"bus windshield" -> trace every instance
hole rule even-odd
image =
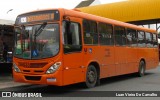
[[[56,55],[59,51],[59,40],[60,42],[59,35],[59,25],[57,24],[51,24],[43,23],[45,24],[30,26],[26,26],[16,27],[15,30],[15,45],[14,56],[19,58],[28,59],[37,59],[48,58]]]

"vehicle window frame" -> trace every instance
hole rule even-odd
[[[99,22],[98,25],[99,41],[99,44],[103,46],[103,45],[106,46],[114,46],[114,36],[113,29],[113,25],[108,23]],[[101,40],[102,34],[103,33],[106,35],[106,34],[111,38],[103,38],[107,40],[108,39],[110,39],[109,42],[105,41],[105,43]],[[109,30],[106,28],[110,27],[111,31],[111,33],[105,33]],[[104,29],[101,27],[100,26],[100,25],[104,25],[105,28]],[[101,31],[105,31],[103,32]],[[108,36],[104,36],[106,37]]]
[[[114,25],[114,34],[115,46],[120,46],[124,47],[127,46],[126,37],[126,28],[122,26],[116,25]],[[115,29],[116,29],[116,27],[123,29],[123,33],[124,31],[123,35],[121,32],[120,34],[122,34],[122,35],[117,35],[117,33]],[[122,44],[117,44],[120,43],[116,40],[118,36],[118,38],[121,37],[121,40],[120,40]],[[123,43],[124,43],[124,44],[123,45]]]
[[[129,47],[137,47],[138,43],[137,43],[137,30],[131,28],[126,28],[126,41],[127,41],[127,44]],[[128,43],[128,37],[127,36],[129,30],[132,31],[132,34],[130,35],[130,39],[131,39],[130,43]],[[134,46],[133,44],[135,44]],[[132,41],[135,40],[135,41]],[[134,33],[133,32],[134,31]],[[134,36],[135,35],[135,37]],[[133,35],[134,34],[134,35]]]
[[[158,46],[158,37],[156,33],[153,33],[153,44],[153,48],[157,48]],[[155,42],[156,44],[156,46],[154,46]],[[155,36],[155,37],[154,38],[154,36]]]
[[[152,44],[153,38],[153,34],[149,32],[147,32],[145,33],[146,43],[146,47],[151,48],[153,47],[153,42]],[[148,36],[149,36],[149,37],[148,38]]]
[[[140,30],[138,30],[137,33],[137,41],[138,47],[143,48],[147,47],[146,46],[146,43],[145,32]],[[145,35],[141,38],[142,37],[138,37],[140,36],[139,33],[140,33],[143,32],[144,34]],[[140,42],[141,41],[143,42]]]
[[[99,37],[98,36],[100,35],[98,34],[98,23],[96,21],[93,21],[93,20],[83,19],[83,21],[82,21],[82,27],[83,27],[83,41],[84,41],[84,45],[98,45],[99,44]],[[95,26],[95,28],[92,29],[92,30],[95,30],[95,32],[92,32],[90,31],[91,30],[91,27],[93,27],[93,23],[95,23],[96,26]],[[90,38],[91,37],[92,40],[91,39],[92,43],[86,43],[86,40],[90,40],[85,38]],[[89,26],[88,28],[84,27],[85,25],[84,25],[85,21],[88,23],[87,26]],[[89,26],[88,24],[91,24],[92,23],[92,26]],[[96,39],[95,40],[93,36],[95,35],[95,37]],[[85,29],[89,29],[87,31]],[[88,35],[89,37],[86,37]],[[88,32],[87,31],[88,31]],[[87,34],[88,33],[88,34]],[[92,36],[92,37],[91,36]],[[93,41],[92,41],[93,40]]]
[[[71,21],[69,22],[72,23],[76,23],[78,25],[79,31],[79,40],[80,46],[79,44],[80,48],[79,50],[71,51],[66,52],[65,50],[65,46],[70,46],[71,48],[71,45],[70,44],[66,45],[64,43],[65,41],[64,34],[67,34],[63,32],[64,28],[63,30],[63,24],[62,27],[62,36],[63,44],[62,42],[63,46],[63,50],[64,54],[76,53],[77,52],[82,52],[82,37],[81,28],[82,28],[80,23],[79,22]],[[62,21],[62,25],[63,23],[64,22],[66,21]]]
[[[48,57],[44,57],[36,59],[37,58],[31,58],[33,57],[29,58],[18,57],[14,54],[14,57],[22,59],[36,60],[43,59],[45,59],[54,57],[58,55],[60,51],[60,23],[56,22],[47,22],[47,24],[57,24],[59,28],[57,31],[59,32],[59,49],[57,53],[58,54],[53,55],[55,56]],[[30,27],[34,28],[36,25],[42,25],[42,23],[37,23],[33,24],[28,24],[24,25],[25,27],[32,26]],[[15,28],[20,28],[20,26],[16,25]],[[14,52],[15,54],[15,47],[14,48]],[[15,36],[14,41],[16,38]],[[33,32],[33,30],[32,28],[32,32]],[[33,44],[32,42],[31,45]],[[13,45],[15,46],[15,44]],[[16,37],[16,34],[15,35]],[[34,34],[32,34],[32,35],[33,35]],[[33,42],[33,39],[32,40]],[[32,51],[32,48],[31,49]]]

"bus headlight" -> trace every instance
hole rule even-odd
[[[46,72],[46,74],[51,74],[55,72],[61,65],[61,62],[57,62],[49,68]]]
[[[21,72],[17,65],[14,63],[13,64],[13,68],[15,72]]]

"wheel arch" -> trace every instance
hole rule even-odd
[[[141,58],[139,62],[139,65],[137,74],[140,78],[141,77],[145,75],[146,66],[146,62],[144,58]],[[142,64],[142,62],[143,62],[143,63]]]
[[[143,61],[145,65],[145,70],[146,68],[146,60],[143,58],[141,58],[139,64],[142,60]]]

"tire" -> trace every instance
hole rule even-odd
[[[95,87],[95,86],[97,82],[98,76],[97,71],[94,65],[89,65],[86,73],[86,82],[85,83],[86,87],[90,88]]]
[[[145,75],[145,62],[144,61],[140,61],[139,65],[139,69],[137,74],[138,74],[139,77],[141,77]]]

